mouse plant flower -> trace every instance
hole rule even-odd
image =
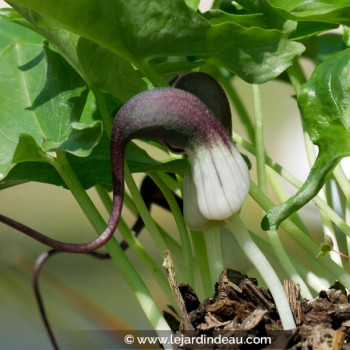
[[[60,251],[76,253],[84,253],[93,251],[105,244],[112,236],[117,226],[121,212],[124,194],[124,153],[127,142],[133,138],[147,137],[161,141],[173,149],[185,151],[190,160],[192,169],[192,177],[185,178],[185,198],[184,211],[189,227],[198,228],[203,225],[209,220],[223,220],[227,218],[233,213],[239,210],[248,192],[249,186],[248,168],[224,127],[211,109],[194,94],[174,87],[168,88],[158,88],[140,93],[132,98],[120,109],[115,118],[111,140],[111,155],[113,186],[113,207],[106,230],[96,239],[87,243],[75,244],[58,241],[5,216],[0,214],[0,221],[12,227],[50,247]]]
[[[199,97],[212,112],[225,129],[229,136],[232,134],[232,120],[231,116],[230,105],[224,90],[218,82],[209,75],[203,72],[186,72],[173,79],[171,83],[172,86],[189,92]],[[207,226],[208,218],[204,216],[199,208],[198,203],[199,198],[204,201],[202,189],[198,195],[195,183],[192,176],[184,176],[184,212],[185,218],[189,227],[194,230],[200,230]],[[209,159],[215,159],[215,164],[221,168],[222,173],[224,173],[224,166],[231,164],[231,169],[232,173],[229,175],[230,171],[227,172],[229,178],[227,182],[232,184],[230,185],[238,184],[243,175],[244,180],[237,188],[239,195],[231,197],[231,205],[234,198],[240,198],[244,200],[249,182],[249,176],[245,176],[247,172],[245,163],[235,147],[231,148],[231,156],[228,156],[229,161],[222,160],[223,155],[218,147],[214,152],[219,153],[215,158],[210,157]],[[208,181],[211,181],[209,177],[202,174],[202,177]],[[208,158],[203,151],[202,153],[202,159]],[[230,212],[238,210],[232,206]],[[226,189],[228,193],[233,193],[233,190]],[[198,155],[192,158],[198,160]],[[232,164],[234,158],[236,165]],[[239,174],[234,173],[241,170]],[[226,217],[222,211],[222,215]],[[207,196],[210,193],[206,192]],[[236,203],[240,202],[237,199]]]
[[[239,210],[249,190],[249,175],[247,166],[225,128],[206,104],[193,94],[177,88],[158,88],[140,93],[128,101],[119,111],[115,119],[112,136],[111,146],[114,188],[122,187],[124,154],[125,145],[130,139],[143,137],[152,138],[164,143],[173,149],[184,150],[191,163],[192,176],[186,178],[184,189],[184,205],[185,217],[190,228],[197,229],[201,227],[211,220],[225,220]]]

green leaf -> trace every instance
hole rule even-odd
[[[320,246],[320,251],[317,255],[316,258],[327,255],[327,254],[333,250],[333,241],[331,237],[327,235],[326,234],[325,240]]]
[[[260,13],[250,14],[239,14],[241,15],[227,13],[223,11],[214,9],[216,10],[211,10],[204,13],[203,17],[207,19],[212,25],[216,25],[221,24],[226,22],[231,23],[237,24],[244,27],[252,27],[271,28],[267,24],[264,14]]]
[[[26,161],[41,162],[45,162],[48,158],[46,153],[41,150],[38,145],[35,141],[30,135],[24,134],[20,134],[18,142],[15,153],[13,157],[13,163],[17,163],[22,161],[22,159],[26,159]]]
[[[295,40],[299,40],[313,36],[314,36],[321,33],[332,30],[337,28],[338,26],[339,25],[330,23],[314,22],[310,22],[307,21],[303,22],[298,22],[296,28],[290,36],[289,34],[290,39]]]
[[[135,144],[131,142],[127,146],[125,158],[132,172],[151,172],[158,171],[167,172],[171,172],[183,175],[186,174],[190,174],[190,170],[189,163],[187,159],[177,158],[173,159],[173,158],[163,161],[158,161],[149,156],[147,152]]]
[[[197,10],[200,3],[200,0],[185,0],[185,2],[187,5],[188,6],[193,10],[195,11]]]
[[[332,251],[332,249],[327,243],[322,243],[324,244],[321,244],[320,248],[320,252],[317,254],[316,258],[318,258],[329,254],[330,251]]]
[[[342,158],[350,155],[350,49],[346,49],[332,56],[317,67],[312,74],[308,82],[303,85],[298,96],[298,104],[301,111],[304,128],[310,136],[312,142],[319,147],[319,153],[306,181],[297,193],[285,202],[275,207],[267,213],[263,221],[262,225],[264,229],[276,229],[282,221],[304,205],[315,196],[326,182],[327,177]]]
[[[13,23],[9,22],[12,18],[13,9],[0,9],[0,52],[7,46],[11,44],[18,43],[35,43],[40,44],[43,40],[42,36],[39,35],[31,30],[21,27]]]
[[[215,31],[215,41],[221,48],[221,54],[208,59],[209,62],[231,70],[248,82],[255,83],[262,83],[278,76],[287,68],[291,65],[292,56],[299,56],[304,50],[304,46],[294,45],[278,30],[265,30],[257,27],[245,28],[234,27],[233,24],[225,23],[214,27]],[[224,40],[230,42],[229,46],[225,45]]]
[[[331,55],[341,51],[344,49],[342,35],[334,33],[329,33],[320,36],[316,36],[308,39],[304,43],[307,48],[303,55],[304,56],[309,58],[317,64],[321,63]]]
[[[239,4],[250,13],[254,13],[261,12],[260,9],[260,7],[259,0],[237,0],[236,2]]]
[[[308,132],[313,143],[317,145],[322,149],[327,149],[333,153],[339,155],[348,153],[350,149],[350,140],[349,136],[350,118],[350,49],[346,49],[332,56],[316,68],[308,82],[303,85],[298,97],[298,103],[302,113],[304,128]]]
[[[340,25],[337,23],[330,23],[327,21],[319,21],[307,18],[303,19],[293,16],[287,11],[282,8],[274,6],[267,0],[261,0],[260,4],[263,16],[270,27],[282,30],[290,39],[295,40],[299,40],[330,30],[337,28]]]
[[[20,15],[13,10],[10,19],[16,23],[32,27],[35,31],[39,33],[54,45],[55,47],[69,63],[83,78],[92,89],[110,93],[123,102],[129,99],[136,94],[146,89],[147,86],[129,62],[128,62],[95,43],[61,28],[54,27],[50,27],[45,17],[33,11],[28,10],[22,7],[16,6],[16,10],[22,14]],[[39,21],[41,26],[36,25]]]
[[[219,25],[212,25],[203,17],[186,6],[184,0],[150,0],[146,2],[135,0],[103,1],[89,0],[78,0],[74,1],[62,0],[49,0],[45,1],[37,0],[13,0],[11,4],[25,6],[39,13],[41,17],[50,22],[48,27],[61,27],[84,37],[107,49],[123,59],[132,63],[141,70],[145,70],[145,63],[152,58],[166,56],[196,56],[227,68],[249,82],[261,83],[274,78],[291,65],[292,60],[303,52],[304,48],[300,43],[292,42],[279,31],[256,28],[244,28],[233,23],[223,23]],[[38,20],[37,25],[47,27],[49,23]]]
[[[96,121],[95,123],[88,125],[83,123],[73,122],[71,125],[71,132],[68,138],[64,141],[57,141],[45,140],[42,145],[42,149],[48,152],[53,150],[58,151],[63,151],[71,153],[76,155],[80,157],[85,157],[91,153],[92,148],[96,146],[102,134],[102,125],[100,121]]]
[[[264,12],[266,13],[242,14],[239,15],[227,13],[220,10],[212,10],[205,13],[202,15],[213,25],[218,25],[226,22],[230,23],[234,23],[244,27],[258,27],[268,29],[276,29],[280,30],[287,35],[290,39],[299,40],[317,34],[337,28],[339,25],[319,22],[296,22],[285,18],[279,14],[278,10],[267,7]]]
[[[347,25],[350,25],[350,1],[346,0],[334,0],[330,1],[326,0],[313,0],[309,1],[301,0],[286,1],[284,0],[260,0],[261,8],[265,8],[267,6],[279,12],[277,13],[284,18],[296,21],[305,21],[322,22]]]
[[[84,188],[88,189],[96,185],[101,185],[110,190],[112,189],[111,168],[110,164],[109,143],[106,135],[87,158],[76,157],[68,154],[68,158],[73,170]],[[62,179],[51,165],[46,163],[30,162],[26,162],[18,164],[12,168],[8,175],[0,184],[0,190],[31,181],[46,183],[64,187],[66,186]],[[180,174],[189,174],[189,162],[185,159],[171,159],[164,161],[158,161],[149,156],[147,152],[132,142],[130,142],[126,149],[126,160],[130,168],[133,173],[159,171],[172,172]],[[36,162],[39,159],[31,159]]]
[[[62,57],[45,46],[33,44],[29,45],[21,45],[15,44],[6,48],[0,56],[0,172],[3,178],[8,172],[13,162],[21,162],[33,160],[33,154],[37,154],[60,149],[81,156],[88,155],[99,140],[102,132],[101,121],[96,121],[88,125],[79,124],[80,116],[86,100],[87,90],[84,82],[67,64]],[[31,143],[32,147],[28,147],[28,153],[21,145],[24,141]],[[41,152],[34,151],[34,141]]]

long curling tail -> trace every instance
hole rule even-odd
[[[124,172],[123,168],[124,164],[124,157],[122,153],[112,162],[113,174],[113,202],[112,211],[106,228],[99,237],[89,242],[77,244],[63,242],[49,237],[19,222],[1,214],[0,215],[0,222],[1,222],[17,230],[51,248],[61,252],[80,253],[89,253],[99,248],[107,243],[113,235],[116,229],[120,217],[123,204],[124,188]]]
[[[53,239],[19,222],[1,214],[0,215],[0,222],[1,222],[13,228],[38,241],[43,244],[56,250],[64,252],[79,253],[86,253],[91,252],[97,249],[106,244],[113,235],[119,220],[122,204],[122,200],[118,197],[113,204],[113,208],[111,216],[107,226],[104,232],[98,237],[90,242],[77,244],[73,243],[68,243]]]

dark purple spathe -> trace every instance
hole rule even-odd
[[[210,109],[198,98],[192,94],[182,90],[174,88],[157,88],[139,94],[130,99],[119,111],[115,119],[113,131],[112,140],[119,147],[130,139],[144,137],[156,139],[170,145],[175,148],[189,149],[195,144],[210,145],[219,137],[225,144],[229,145],[232,143],[226,131]]]

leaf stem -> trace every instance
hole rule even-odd
[[[282,202],[288,200],[289,196],[286,192],[284,187],[281,182],[280,179],[277,179],[278,175],[273,169],[269,167],[267,170],[267,175],[271,185],[276,195],[280,202]],[[290,218],[308,237],[312,237],[311,236],[307,228],[299,216],[298,213],[293,213]],[[309,257],[308,258],[312,266],[312,267],[316,273],[318,273],[322,274],[322,270],[319,265],[319,264]]]
[[[131,196],[138,211],[144,223],[156,246],[160,251],[166,251],[167,247],[160,233],[156,224],[151,216],[149,211],[138,189],[130,171],[128,166],[125,161],[124,170],[125,180],[130,192]]]
[[[145,250],[140,242],[133,234],[128,226],[121,217],[118,225],[118,229],[130,247],[135,253],[142,263],[151,273],[163,291],[167,296],[169,301],[172,301],[174,306],[176,304],[172,294],[166,277],[159,265],[155,263],[155,262]]]
[[[321,274],[316,274],[303,264],[299,262],[299,256],[298,260],[291,258],[293,266],[295,266],[302,277],[309,285],[311,289],[315,291],[318,294],[320,290],[329,288],[331,283],[325,277],[320,275]],[[270,243],[258,234],[253,232],[249,231],[254,240],[258,245],[261,250],[263,251],[266,256],[268,256],[275,262],[274,266],[277,266],[277,260]],[[313,257],[314,262],[317,259]]]
[[[258,85],[254,84],[252,86],[253,93],[254,109],[255,118],[254,123],[256,154],[257,168],[258,186],[263,192],[267,194],[267,187],[265,167],[265,148],[264,144],[263,121],[260,89]]]
[[[289,330],[296,327],[286,294],[285,293],[282,285],[277,275],[268,260],[255,243],[251,237],[248,231],[242,222],[238,214],[234,214],[231,218],[227,220],[227,224],[239,245],[253,264],[264,280],[270,291],[274,299],[284,330]]]
[[[343,47],[346,48],[350,47],[350,28],[347,26],[343,26],[343,38],[342,36]]]
[[[96,99],[96,102],[98,106],[105,130],[107,134],[109,139],[110,139],[112,131],[113,121],[113,120],[108,110],[108,108],[104,97],[102,93],[96,89],[93,89],[93,92]]]
[[[280,226],[289,234],[292,239],[298,243],[310,257],[316,257],[319,252],[319,247],[296,226],[291,220],[287,219]],[[334,277],[334,279],[338,279],[346,288],[350,288],[350,277],[348,273],[342,268],[331,260],[327,255],[318,259],[317,260],[320,265]],[[266,211],[274,207],[273,203],[258,187],[255,183],[251,181],[250,194],[253,199]]]
[[[312,299],[312,295],[303,279],[301,277],[291,261],[283,246],[278,233],[276,230],[268,230],[267,233],[270,242],[277,258],[279,262],[283,268],[286,272],[289,278],[293,280],[296,283],[300,285],[302,297],[306,298],[310,300]]]
[[[348,198],[350,197],[350,185],[349,181],[340,165],[338,165],[334,170],[333,174],[336,180],[344,194],[345,197]]]
[[[150,66],[147,61],[141,60],[140,60],[136,62],[135,61],[135,65],[153,85],[155,87],[164,87],[169,86],[168,82]]]
[[[289,195],[286,190],[278,176],[279,175],[274,168],[269,167],[266,169],[267,175],[267,176],[275,194],[280,202],[283,202],[289,199]],[[304,232],[309,236],[310,236],[310,234],[306,226],[297,213],[294,213],[291,217],[292,221]],[[301,187],[301,183],[300,181],[300,185]]]
[[[222,273],[224,269],[222,249],[222,244],[220,228],[220,224],[214,223],[209,224],[203,231],[206,243],[211,280],[211,285],[214,286],[216,282],[218,282],[220,274]]]
[[[124,196],[124,203],[128,208],[131,212],[132,213],[136,216],[139,214],[135,205],[132,199],[128,193],[125,193]]]
[[[196,232],[192,231],[191,234],[193,245],[195,252],[196,259],[197,265],[200,273],[204,294],[206,298],[214,294],[214,285],[211,279],[210,266],[209,268],[210,263],[208,259],[208,254],[206,244],[205,237],[203,232]]]
[[[303,71],[299,62],[298,58],[295,58],[292,65],[287,69],[287,73],[289,77],[291,83],[297,95],[299,94],[301,87],[306,81],[305,75]]]
[[[90,223],[98,234],[102,233],[105,230],[106,224],[104,220],[100,214],[83,188],[70,165],[66,157],[65,153],[59,152],[56,157],[51,163],[55,168],[64,181],[70,191],[80,206],[85,215],[88,219]]]
[[[345,214],[345,221],[348,226],[350,223],[350,184],[348,179],[344,173],[343,169],[342,169],[340,164],[338,164],[333,173],[335,179],[343,192],[345,199],[345,206],[344,210]],[[347,251],[349,255],[350,253],[350,237],[349,234],[346,238]],[[350,259],[349,262],[350,264]]]
[[[181,211],[175,199],[173,194],[165,184],[157,173],[150,173],[149,175],[159,188],[163,194],[167,201],[169,205],[176,222],[180,236],[183,252],[185,264],[185,268],[186,282],[194,288],[195,284],[194,277],[194,267],[193,256],[190,239],[184,219]]]
[[[322,211],[320,211],[320,215],[323,228],[324,232],[324,237],[325,239],[328,235],[332,239],[333,245],[336,250],[339,250],[339,246],[336,234],[331,220],[328,215],[327,215]],[[325,184],[325,189],[321,189],[319,192],[319,197],[325,201],[330,206],[332,202],[331,195],[332,197],[332,190],[328,187],[330,187],[330,183],[329,182]],[[338,265],[342,266],[342,260],[340,255],[335,253],[331,251],[329,254],[330,254],[331,259],[337,263]],[[327,198],[327,194],[329,194],[329,199]]]

